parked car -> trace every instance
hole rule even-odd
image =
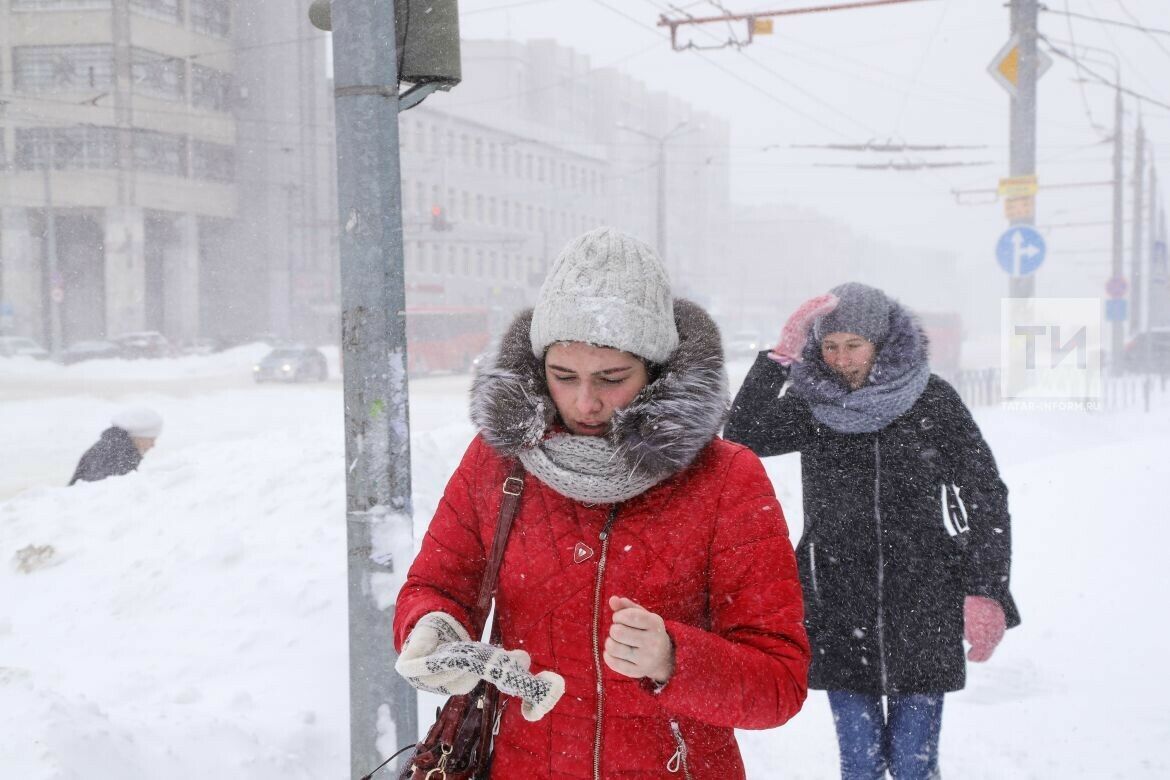
[[[11,336],[9,337],[0,337],[0,357],[29,357],[40,360],[49,359],[49,353],[32,339],[25,337]]]
[[[179,348],[179,352],[183,355],[192,355],[205,356],[223,351],[226,347],[226,343],[221,339],[209,337],[199,337],[185,343]]]
[[[328,379],[328,370],[326,358],[322,352],[316,348],[304,346],[293,346],[275,348],[252,368],[255,382],[280,381],[290,382],[303,381],[324,381]]]
[[[1146,373],[1170,373],[1170,327],[1155,327],[1137,334],[1128,341],[1124,348],[1124,365],[1127,371]]]
[[[109,341],[100,340],[79,341],[68,346],[62,353],[62,362],[70,364],[92,359],[117,358],[122,356],[122,349],[119,345]]]
[[[173,354],[169,343],[165,336],[156,331],[144,331],[123,334],[112,339],[121,348],[123,357],[134,359],[139,358],[153,358],[168,357]]]

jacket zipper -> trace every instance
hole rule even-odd
[[[599,536],[602,545],[595,582],[592,633],[592,646],[596,680],[597,712],[593,758],[594,776],[595,780],[601,780],[601,746],[604,710],[604,689],[600,641],[601,592],[607,560],[610,532],[618,511],[618,505],[614,504],[610,510],[605,524]]]
[[[810,575],[814,598],[819,602],[819,590],[817,577],[815,551],[815,542],[809,542]]]
[[[676,751],[669,760],[667,764],[668,771],[672,773],[678,773],[680,766],[682,768],[685,780],[691,780],[691,775],[689,770],[688,751],[686,744],[677,721],[671,720],[669,724],[676,744]]]
[[[888,679],[884,635],[884,554],[882,544],[882,520],[880,507],[881,493],[881,462],[880,439],[875,436],[874,446],[875,460],[874,507],[877,535],[878,570],[877,575],[878,596],[877,611],[877,633],[882,691],[886,693]]]

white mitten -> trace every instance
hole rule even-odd
[[[564,680],[559,674],[547,670],[534,675],[529,672],[530,656],[523,650],[508,651],[488,644],[470,641],[466,632],[456,620],[446,613],[436,612],[427,614],[418,622],[405,643],[395,668],[416,689],[448,695],[469,693],[480,678],[489,682],[503,693],[522,699],[522,715],[529,721],[538,720],[553,708],[564,692]]]
[[[456,643],[469,643],[470,636],[460,623],[451,615],[441,612],[432,612],[426,614],[418,621],[408,637],[396,662],[394,669],[416,689],[447,695],[460,695],[470,692],[479,679],[464,667],[436,662],[436,655],[441,649]]]

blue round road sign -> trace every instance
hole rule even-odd
[[[1014,276],[1025,276],[1033,273],[1042,265],[1046,255],[1046,244],[1040,233],[1030,226],[1018,225],[1010,228],[1002,234],[997,243],[996,252],[997,262],[1005,271]]]

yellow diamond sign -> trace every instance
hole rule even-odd
[[[1019,80],[1021,52],[1018,35],[1013,35],[988,66],[988,72],[1013,98],[1017,96],[1017,89]],[[1053,64],[1052,58],[1037,48],[1036,57],[1036,76],[1038,80]]]

